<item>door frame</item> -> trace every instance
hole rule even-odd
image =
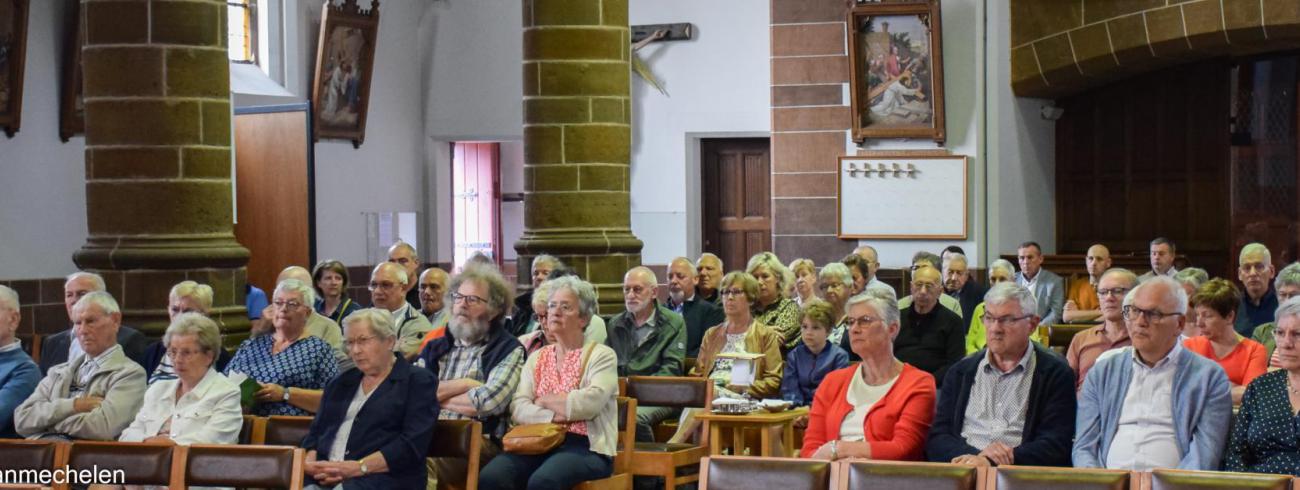
[[[686,196],[685,207],[687,219],[685,256],[693,261],[703,253],[703,243],[704,229],[702,191],[703,172],[701,143],[703,139],[732,138],[767,138],[770,144],[772,133],[768,131],[743,131],[729,132],[685,132],[686,167],[684,174],[686,178],[685,187]],[[772,189],[768,188],[771,196]]]
[[[312,121],[313,112],[310,101],[297,103],[235,107],[231,119],[231,170],[232,214],[234,222],[238,222],[238,211],[237,188],[238,182],[234,133],[235,116],[251,114],[263,114],[293,112],[302,112],[305,122],[307,203],[308,267],[314,266],[317,262],[317,218],[314,146]]]

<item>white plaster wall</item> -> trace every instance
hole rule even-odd
[[[701,242],[698,140],[703,137],[769,136],[770,128],[770,11],[766,1],[742,0],[633,0],[629,2],[629,22],[635,25],[688,22],[695,28],[693,40],[652,43],[638,53],[668,92],[667,97],[633,74],[633,130],[631,180],[631,220],[634,234],[643,241],[642,262],[661,265],[680,255],[699,255]]]
[[[0,227],[0,279],[44,278],[61,276],[76,270],[70,256],[86,242],[84,138],[76,137],[64,144],[58,139],[60,79],[65,27],[65,2],[51,1],[31,1],[27,38],[26,62],[20,131],[12,138],[0,137]]]

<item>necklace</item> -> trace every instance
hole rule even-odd
[[[1292,386],[1291,380],[1288,374],[1286,384],[1288,392],[1293,395],[1300,395],[1300,390]]]

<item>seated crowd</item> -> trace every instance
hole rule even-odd
[[[1300,474],[1300,351],[1300,262],[1275,273],[1269,249],[1253,243],[1240,250],[1238,286],[1194,268],[1173,269],[1174,242],[1160,237],[1150,243],[1152,269],[1143,274],[1112,266],[1109,250],[1101,244],[1088,248],[1085,276],[1070,282],[1044,268],[1041,247],[1029,241],[1018,248],[1019,271],[1005,259],[990,264],[987,287],[971,276],[968,260],[958,247],[913,256],[906,297],[877,278],[878,253],[865,245],[841,261],[819,266],[804,258],[785,265],[770,251],[752,256],[745,269],[728,272],[717,255],[673,259],[667,268],[665,300],[661,303],[655,271],[637,266],[623,276],[624,312],[602,319],[595,288],[553,256],[541,255],[531,262],[531,289],[518,296],[496,266],[471,261],[456,275],[434,267],[420,272],[414,247],[398,242],[370,276],[371,308],[347,297],[348,269],[336,261],[283,270],[269,300],[249,294],[252,335],[231,354],[223,347],[221,325],[211,317],[213,288],[187,280],[176,285],[167,297],[170,323],[158,343],[123,324],[120,307],[94,272],[74,272],[63,285],[70,327],[45,339],[37,366],[15,336],[21,319],[18,293],[0,285],[0,429],[7,438],[138,441],[171,444],[235,444],[245,414],[311,416],[304,475],[313,488],[430,488],[477,470],[482,488],[565,488],[611,475],[617,449],[619,377],[688,376],[707,379],[717,398],[782,399],[808,411],[794,423],[804,431],[799,455],[806,458],[937,461],[980,466],[1027,465],[1144,470],[1167,468]],[[426,457],[438,420],[471,419],[482,423],[481,470],[455,460]],[[636,439],[653,443],[657,425],[675,419],[679,425],[670,443],[703,438],[695,410],[637,405]],[[512,426],[558,423],[566,435],[558,445],[540,454],[509,451],[503,440]],[[1049,349],[1043,327],[1063,322],[1096,323],[1076,333],[1065,351]],[[241,384],[255,384],[251,401],[241,397]]]

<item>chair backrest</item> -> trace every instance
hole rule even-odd
[[[24,351],[32,358],[33,362],[39,364],[43,337],[41,334],[16,334],[15,336],[22,341],[21,345]]]
[[[86,441],[77,441],[72,444],[69,452],[68,465],[71,469],[115,472],[119,470],[126,481],[113,482],[134,485],[162,485],[172,487],[180,486],[180,475],[173,472],[173,463],[179,446],[141,443]]]
[[[626,393],[628,397],[637,399],[638,405],[643,406],[682,408],[701,408],[709,406],[711,398],[712,381],[706,378],[695,377],[633,376],[628,378]]]
[[[990,488],[1001,490],[1039,490],[1062,489],[1095,490],[1128,490],[1136,486],[1131,472],[1126,470],[1013,466],[1003,466],[993,469]]]
[[[434,435],[429,447],[428,458],[445,458],[464,459],[467,468],[465,481],[444,481],[439,476],[438,487],[469,490],[477,490],[480,467],[480,457],[482,441],[482,426],[480,422],[473,420],[437,420]]]
[[[701,462],[701,488],[712,490],[798,489],[803,490],[828,490],[831,484],[832,465],[829,461],[804,459],[738,456],[715,456],[704,458]]]
[[[632,454],[635,444],[636,420],[636,409],[638,401],[632,398],[621,396],[617,398],[618,422],[618,428],[619,432],[617,446],[617,451],[613,470],[613,474],[624,473],[630,467]]]
[[[264,417],[260,417],[252,415],[244,415],[238,442],[240,444],[247,444],[260,445],[265,443],[265,434],[267,419]]]
[[[0,471],[7,470],[53,469],[63,466],[66,462],[68,444],[54,441],[38,440],[4,439],[0,441]]]
[[[285,446],[207,445],[194,445],[189,447],[184,472],[184,484],[192,486],[214,486],[301,489],[303,484],[303,473],[304,451],[296,447]]]
[[[271,416],[266,419],[264,444],[269,445],[300,446],[303,438],[308,434],[312,418],[308,416]]]
[[[1147,488],[1154,490],[1193,490],[1216,489],[1241,489],[1286,490],[1292,488],[1293,477],[1288,475],[1275,475],[1248,473],[1172,470],[1156,469],[1149,474],[1150,482]]]
[[[979,473],[974,466],[937,463],[856,460],[848,461],[839,466],[839,488],[853,490],[926,489],[965,490],[975,490],[979,481]]]

